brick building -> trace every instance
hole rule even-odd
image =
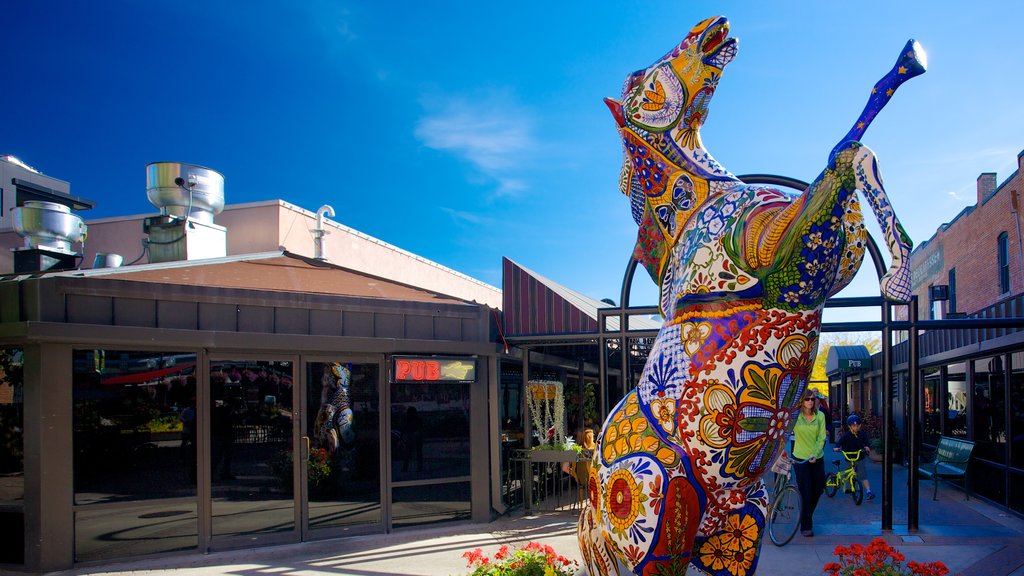
[[[1024,241],[1022,237],[1021,194],[1024,190],[1024,180],[1021,168],[1024,164],[1024,151],[1017,155],[1018,169],[998,186],[996,173],[982,173],[977,180],[977,199],[974,205],[965,207],[953,220],[940,226],[933,237],[920,244],[910,257],[913,280],[913,293],[919,297],[919,318],[945,317],[950,313],[971,313],[1008,300],[1012,295],[1024,292]],[[943,305],[932,305],[928,289],[933,286],[948,286],[949,300]]]
[[[1024,514],[1024,329],[1017,327],[992,327],[921,330],[917,353],[919,360],[918,389],[910,390],[908,341],[904,340],[893,347],[892,382],[884,383],[882,353],[872,356],[869,370],[859,373],[848,390],[847,403],[852,408],[879,415],[885,393],[891,398],[897,440],[895,452],[905,458],[910,424],[916,420],[923,450],[934,449],[943,435],[974,442],[968,471],[970,491],[1017,514]],[[1024,318],[1024,244],[1021,221],[1024,151],[1017,156],[1018,169],[999,185],[996,173],[982,173],[977,180],[977,198],[911,254],[912,289],[919,301],[919,319],[958,317],[981,318]],[[918,413],[911,415],[910,398],[917,393]],[[896,316],[906,319],[906,306],[897,306]],[[929,297],[945,288],[946,300]]]

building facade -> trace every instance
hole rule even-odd
[[[86,249],[75,240],[51,246],[53,222],[79,229],[77,211],[90,206],[69,195],[69,186],[56,179],[41,180],[26,166],[3,161],[6,197],[18,211],[0,235],[0,531],[0,571],[46,572],[146,555],[193,553],[389,531],[415,525],[456,520],[487,522],[504,506],[497,489],[499,441],[496,408],[499,354],[491,337],[497,317],[487,303],[501,303],[498,289],[280,200],[227,207],[213,218],[157,214],[89,221]],[[33,217],[43,223],[34,236],[21,233]],[[178,230],[168,242],[153,235],[159,227]],[[192,229],[203,229],[205,246],[194,246]],[[123,255],[126,265],[111,266],[113,254]]]
[[[833,408],[879,416],[887,394],[892,404],[897,441],[896,454],[905,459],[909,427],[917,424],[924,450],[934,449],[942,435],[974,441],[969,471],[970,491],[1015,513],[1024,515],[1024,332],[1021,327],[926,329],[919,334],[918,414],[911,414],[908,344],[905,340],[894,347],[893,382],[882,381],[882,354],[873,355],[869,369],[832,373],[832,389],[841,390],[841,378],[847,378],[846,394],[833,399]],[[1018,155],[1018,169],[999,185],[995,173],[983,173],[977,180],[977,202],[961,211],[952,221],[941,226],[933,237],[919,245],[911,257],[914,293],[919,298],[919,319],[992,318],[1024,318],[1024,272],[1021,233],[1021,193],[1024,189],[1024,152]],[[905,306],[897,307],[896,316],[907,319]]]
[[[945,317],[949,314],[971,313],[1006,300],[1024,291],[1024,240],[1022,236],[1024,179],[1024,151],[1017,157],[1018,169],[999,185],[996,173],[983,173],[977,178],[976,203],[963,209],[953,220],[939,227],[934,236],[918,246],[911,256],[913,293],[919,297],[919,318]],[[937,305],[931,287],[943,287],[948,299]]]

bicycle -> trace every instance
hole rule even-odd
[[[826,478],[825,492],[827,496],[832,497],[836,494],[839,488],[843,487],[844,492],[849,493],[856,505],[860,505],[864,497],[864,490],[862,485],[858,478],[854,465],[863,455],[863,451],[860,450],[852,452],[841,451],[849,466],[846,470],[841,469],[841,460],[837,459],[833,460],[838,472],[829,473]]]
[[[791,478],[793,462],[785,452],[773,463],[771,469],[775,476],[767,515],[766,530],[773,544],[781,547],[788,543],[794,536],[799,525],[802,506],[802,499],[795,483]]]

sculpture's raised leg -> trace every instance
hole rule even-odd
[[[912,242],[897,218],[885,192],[875,155],[868,147],[862,145],[855,155],[854,166],[858,186],[868,201],[881,229],[891,256],[891,264],[880,282],[882,295],[891,300],[905,302],[909,300],[911,293],[911,278],[909,264]]]

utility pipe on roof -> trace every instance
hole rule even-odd
[[[328,205],[323,205],[317,210],[316,217],[316,227],[313,231],[314,235],[314,258],[318,260],[327,260],[324,255],[323,238],[326,233],[323,227],[323,222],[325,214],[330,217],[335,217],[335,212],[332,206]]]

